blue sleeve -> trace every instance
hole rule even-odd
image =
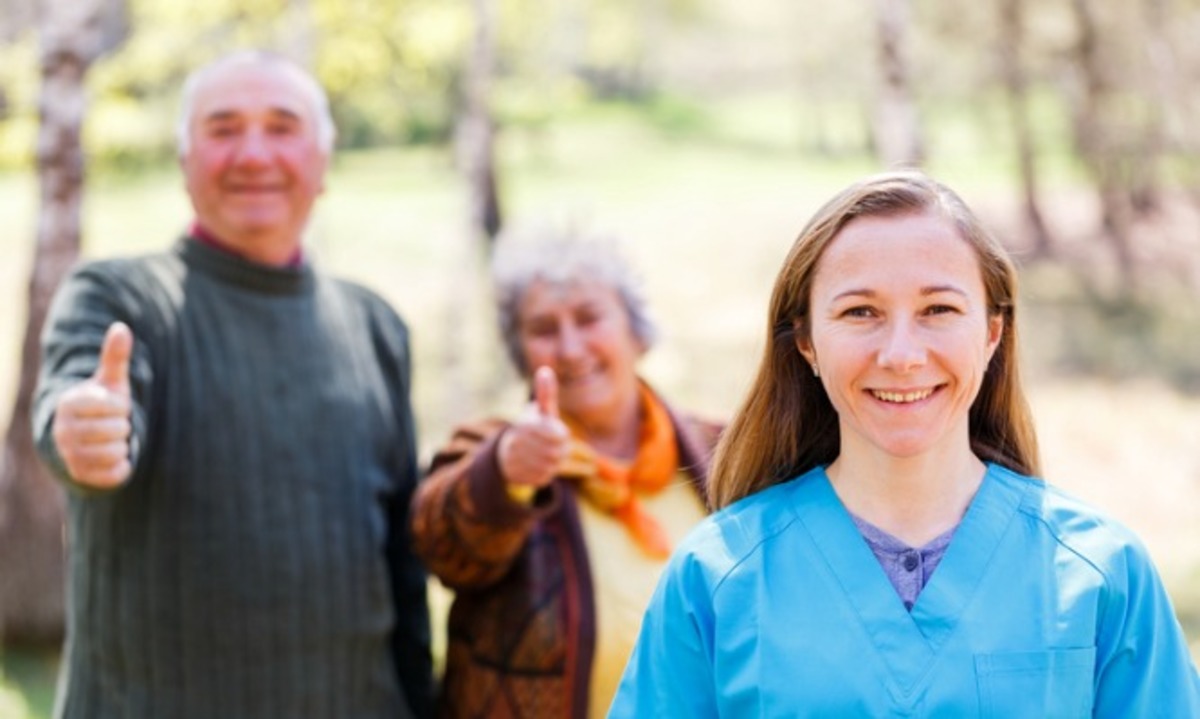
[[[689,556],[677,554],[671,561],[661,578],[645,614],[638,639],[608,714],[609,719],[670,718],[700,719],[719,716],[713,676],[713,616],[710,592]]]
[[[1124,588],[1114,589],[1106,604],[1097,639],[1096,687],[1094,717],[1149,717],[1189,719],[1200,717],[1200,678],[1168,595],[1148,555],[1140,545],[1134,543],[1123,552]]]

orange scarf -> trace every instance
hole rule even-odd
[[[582,439],[579,428],[567,421],[573,435],[570,454],[559,472],[561,476],[577,481],[582,495],[596,507],[609,513],[625,525],[637,544],[650,556],[665,559],[672,549],[670,540],[659,522],[641,506],[636,493],[655,494],[667,486],[678,470],[678,452],[674,428],[666,408],[645,385],[639,385],[642,424],[637,452],[632,462],[624,463],[599,454]]]

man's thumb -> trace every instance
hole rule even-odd
[[[128,326],[120,322],[114,322],[107,330],[101,349],[98,367],[92,378],[109,390],[129,393],[129,367],[134,341],[132,332]]]

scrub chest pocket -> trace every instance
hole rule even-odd
[[[974,663],[978,683],[981,714],[984,718],[1037,717],[1048,719],[1071,719],[1091,717],[1093,704],[1093,683],[1096,651],[1094,647],[1085,648],[975,655]]]

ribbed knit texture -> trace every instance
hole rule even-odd
[[[420,716],[429,705],[430,670],[424,574],[409,551],[405,515],[416,477],[406,328],[386,304],[363,288],[318,276],[308,267],[277,269],[248,263],[188,239],[166,254],[88,264],[69,277],[55,300],[43,339],[43,365],[33,418],[39,449],[49,465],[69,483],[48,431],[59,392],[93,372],[103,332],[114,319],[129,323],[136,341],[132,365],[135,472],[128,484],[107,494],[74,488],[69,494],[69,614],[62,716],[73,718],[405,717],[406,693]],[[398,686],[393,651],[407,684]]]

